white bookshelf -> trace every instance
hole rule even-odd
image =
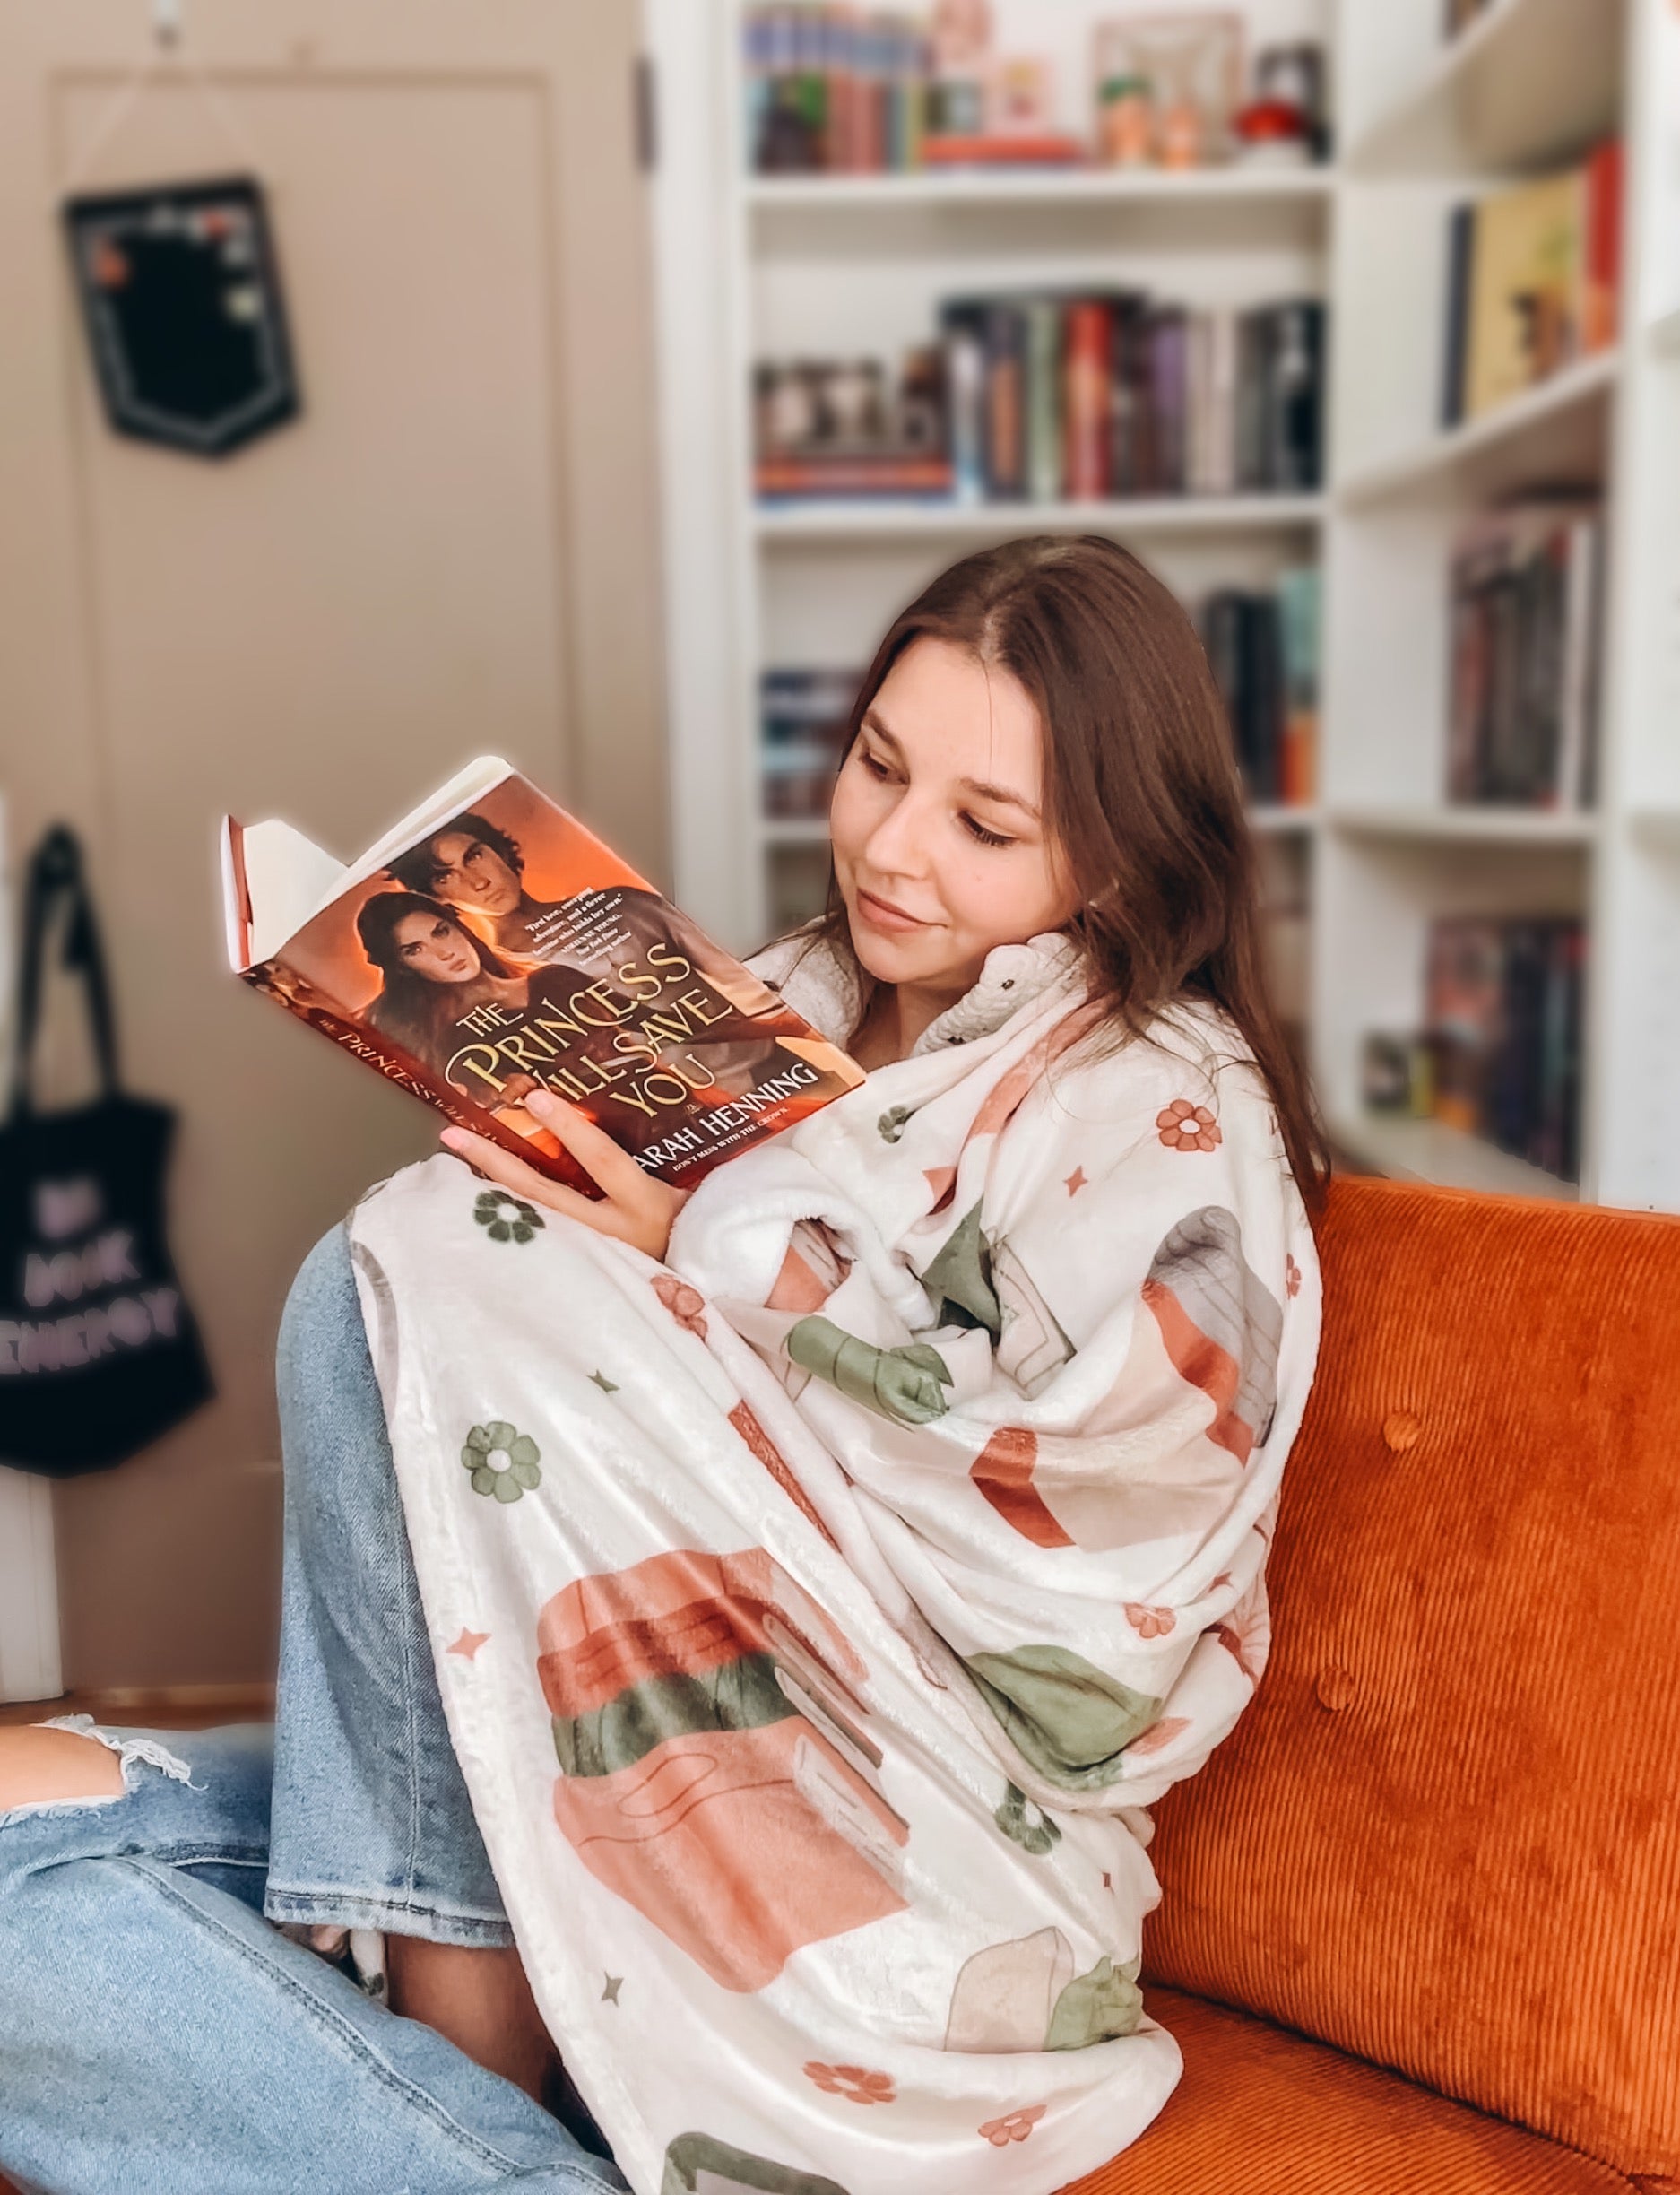
[[[1301,173],[753,178],[743,171],[736,0],[645,0],[666,123],[656,204],[662,318],[678,889],[700,917],[741,948],[766,934],[775,863],[821,863],[822,827],[759,816],[757,678],[770,664],[860,667],[888,620],[923,581],[966,548],[1026,531],[1101,531],[1131,544],[1186,596],[1218,585],[1263,586],[1285,566],[1317,556],[1326,572],[1318,803],[1253,816],[1277,903],[1312,909],[1301,987],[1320,1097],[1345,1150],[1389,1174],[1503,1193],[1570,1198],[1577,1191],[1441,1124],[1364,1118],[1358,1101],[1359,1046],[1366,1030],[1416,1026],[1428,923],[1443,913],[1582,914],[1589,924],[1589,1026],[1582,1194],[1680,1210],[1680,574],[1673,487],[1680,470],[1680,16],[1667,0],[1501,0],[1450,50],[1439,39],[1440,0],[1251,0],[1256,38],[1320,37],[1330,53],[1340,159]],[[1077,505],[755,504],[749,484],[749,371],[760,356],[896,355],[932,331],[938,299],[959,291],[1121,282],[1199,305],[1243,304],[1316,290],[1330,301],[1330,448],[1323,493]],[[1443,805],[1448,544],[1465,516],[1499,495],[1567,481],[1602,484],[1608,509],[1611,568],[1598,811],[1588,816],[1453,809]],[[1629,146],[1624,342],[1492,418],[1440,431],[1447,208],[1464,196],[1563,161],[1620,122]],[[1102,0],[996,0],[1002,44],[1053,56],[1082,100],[1087,36]]]

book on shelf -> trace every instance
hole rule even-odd
[[[760,676],[760,756],[763,813],[775,820],[814,820],[827,816],[837,765],[849,733],[853,707],[862,682],[862,672],[773,666]]]
[[[223,823],[222,869],[228,950],[235,972],[351,1055],[552,1177],[593,1194],[589,1177],[522,1101],[541,1086],[573,1103],[655,1176],[689,1186],[726,1158],[805,1117],[862,1083],[863,1072],[579,822],[498,757],[470,764],[348,867],[284,822]]]
[[[1579,917],[1541,916],[1440,916],[1430,925],[1425,942],[1424,1023],[1416,1034],[1371,1031],[1364,1048],[1364,1095],[1371,1109],[1434,1117],[1565,1181],[1579,1180],[1586,933]]]
[[[1448,427],[1485,416],[1581,360],[1614,346],[1619,331],[1624,180],[1621,141],[1606,140],[1570,169],[1525,181],[1453,209],[1450,220],[1442,407]]]
[[[1208,661],[1226,708],[1246,798],[1253,804],[1302,806],[1312,800],[1317,739],[1320,577],[1316,566],[1286,570],[1271,594],[1233,588],[1215,589],[1201,604],[1199,621]]]
[[[1602,506],[1590,495],[1531,499],[1478,516],[1459,534],[1452,549],[1450,586],[1450,692],[1446,794],[1449,801],[1583,811],[1595,803],[1603,624],[1604,531]]]

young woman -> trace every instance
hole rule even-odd
[[[286,1610],[270,1840],[260,1757],[225,1737],[127,1754],[128,1792],[84,1737],[25,1733],[65,1757],[0,1757],[0,1803],[103,1787],[108,1804],[14,1818],[0,1831],[0,1935],[24,1947],[24,1984],[0,2000],[0,2052],[13,2067],[0,2160],[47,2186],[116,2187],[134,2148],[193,2115],[202,2185],[290,2186],[462,2188],[522,2174],[532,2185],[853,2195],[1050,2194],[1136,2139],[1173,2088],[1181,2060],[1139,1991],[1150,1803],[1203,1761],[1250,1698],[1267,1654],[1264,1558],[1316,1358],[1320,1295],[1308,1212],[1323,1172],[1311,1104],[1261,981],[1254,862],[1218,698],[1184,615],[1132,557],[1095,538],[1020,542],[959,563],[896,620],[864,681],[833,803],[834,884],[826,917],[754,966],[871,1071],[866,1086],[680,1196],[557,1104],[546,1117],[606,1193],[594,1205],[453,1129],[444,1138],[492,1187],[441,1157],[374,1191],[305,1265],[281,1336],[287,1467]],[[385,1935],[396,2021],[255,1918]],[[546,2094],[552,2037],[618,2163],[590,2157],[521,2093]],[[52,2110],[67,2078],[106,2098],[106,2130]],[[532,1217],[495,1242],[481,1216],[500,1199]]]

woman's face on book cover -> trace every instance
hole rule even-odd
[[[838,776],[829,819],[836,875],[859,961],[877,980],[962,993],[973,985],[992,949],[1064,925],[1080,904],[1042,817],[1044,733],[1035,705],[1014,675],[942,640],[921,639],[905,650],[884,681]]]
[[[453,922],[416,913],[403,915],[394,926],[393,936],[397,956],[405,968],[427,981],[441,985],[466,983],[480,974],[481,964],[477,950],[461,929]]]

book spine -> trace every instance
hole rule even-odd
[[[1215,495],[1234,494],[1239,485],[1236,454],[1237,357],[1237,317],[1234,310],[1223,308],[1208,315],[1208,396],[1210,447],[1207,490]]]
[[[1269,334],[1269,316],[1259,309],[1242,314],[1237,331],[1236,455],[1239,489],[1249,493],[1263,490],[1271,484],[1268,474],[1265,429],[1265,412],[1268,373],[1267,354]]]
[[[948,306],[943,315],[946,348],[949,447],[953,495],[958,503],[974,504],[985,500],[987,438],[986,357],[977,308],[967,305]]]
[[[1067,308],[1064,364],[1065,492],[1071,500],[1102,500],[1111,493],[1111,354],[1113,340],[1109,311],[1099,300],[1078,300]]]
[[[1277,307],[1272,314],[1265,403],[1267,486],[1285,491],[1313,491],[1321,481],[1321,395],[1324,308],[1315,300],[1302,300]]]
[[[1582,348],[1589,353],[1610,348],[1617,341],[1620,322],[1624,180],[1624,159],[1622,141],[1614,138],[1595,149],[1587,161],[1583,285],[1581,310]]]
[[[1462,422],[1466,412],[1469,324],[1476,213],[1472,204],[1456,206],[1450,213],[1441,406],[1442,425],[1450,429]]]
[[[1182,493],[1186,486],[1187,416],[1186,412],[1187,319],[1182,308],[1165,308],[1155,316],[1150,333],[1150,392],[1154,434],[1148,490],[1164,496]]]
[[[1063,493],[1062,349],[1063,308],[1053,299],[1037,298],[1025,307],[1026,325],[1026,490],[1032,499],[1044,504],[1058,501]]]
[[[986,478],[989,497],[1000,500],[1021,499],[1026,492],[1026,318],[1022,308],[1009,300],[993,300],[986,309],[984,325],[985,367]]]
[[[555,1137],[544,1129],[538,1139],[524,1138],[470,1100],[407,1053],[359,1022],[312,1002],[306,1004],[264,979],[264,967],[241,970],[244,980],[352,1056],[376,1068],[383,1076],[429,1104],[453,1124],[481,1135],[549,1177],[594,1199],[603,1193]]]
[[[1120,303],[1113,311],[1109,369],[1110,426],[1108,461],[1108,492],[1118,499],[1140,493],[1146,471],[1147,324],[1139,305],[1130,300]]]
[[[1314,798],[1318,723],[1321,602],[1321,573],[1315,565],[1283,572],[1278,581],[1278,603],[1283,655],[1285,717],[1277,788],[1277,797],[1287,805],[1306,805]]]

